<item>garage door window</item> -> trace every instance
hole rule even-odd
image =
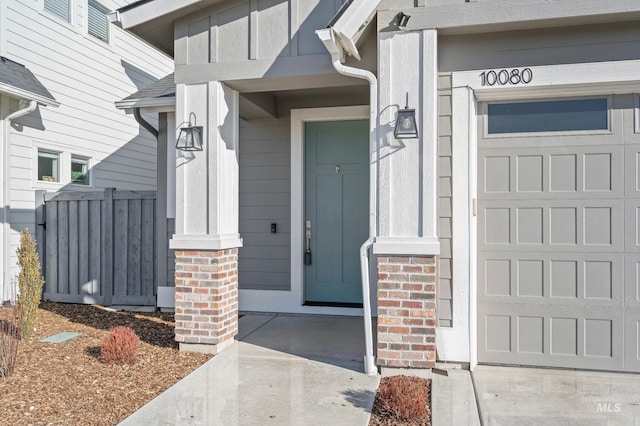
[[[582,131],[608,130],[608,98],[597,98],[595,99],[582,99],[524,102],[502,103],[492,103],[487,105],[488,134],[502,134],[525,133]]]

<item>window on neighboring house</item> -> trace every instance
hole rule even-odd
[[[68,22],[71,22],[71,0],[44,0],[44,10]]]
[[[107,16],[109,12],[107,9],[96,2],[92,0],[88,0],[88,19],[87,28],[88,34],[108,43],[109,41],[109,20]]]
[[[75,184],[88,185],[90,184],[89,158],[72,155],[71,160],[71,183]]]
[[[48,182],[59,182],[59,171],[60,157],[59,153],[42,150],[38,150],[38,180]]]

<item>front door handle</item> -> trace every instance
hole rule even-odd
[[[311,265],[312,263],[312,257],[310,245],[311,241],[311,236],[310,221],[307,221],[307,228],[305,232],[306,246],[305,252],[304,255],[304,264],[307,265]]]

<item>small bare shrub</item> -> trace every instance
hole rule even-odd
[[[18,305],[8,302],[0,307],[0,378],[7,378],[13,371],[15,366],[21,334],[21,328],[20,309]]]
[[[396,421],[416,421],[427,418],[430,414],[429,401],[429,393],[424,379],[400,375],[385,378],[380,384],[377,397],[379,400],[379,412],[391,418]]]
[[[41,266],[36,247],[36,243],[31,236],[28,229],[24,228],[21,233],[20,247],[17,249],[18,263],[21,269],[18,278],[19,293],[18,303],[20,308],[22,319],[22,336],[25,340],[29,338],[34,327],[37,315],[37,310],[41,300],[44,281],[41,272]]]
[[[100,348],[100,359],[103,363],[110,364],[134,364],[139,346],[140,341],[134,330],[128,327],[122,326],[118,326],[110,330],[108,335],[102,340]]]

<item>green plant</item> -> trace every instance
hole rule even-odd
[[[101,350],[100,359],[103,363],[110,364],[134,364],[139,346],[139,339],[134,330],[128,327],[122,326],[118,326],[110,330],[108,335],[102,340],[100,348]]]
[[[71,179],[72,183],[88,184],[87,183],[87,175],[84,173],[80,171],[72,171],[71,174]]]
[[[381,382],[377,393],[379,412],[388,416],[397,422],[410,421],[414,422],[429,418],[430,414],[429,393],[428,381],[422,378],[401,375],[384,378]]]
[[[20,246],[17,250],[18,260],[21,269],[18,278],[19,293],[18,304],[20,308],[22,323],[22,338],[26,340],[29,338],[34,327],[37,315],[37,311],[42,295],[42,289],[44,282],[41,272],[41,266],[36,247],[36,243],[31,236],[28,229],[24,228],[21,233]]]
[[[6,378],[13,372],[17,357],[18,347],[21,336],[21,328],[20,309],[18,305],[8,302],[0,307],[0,378]]]

